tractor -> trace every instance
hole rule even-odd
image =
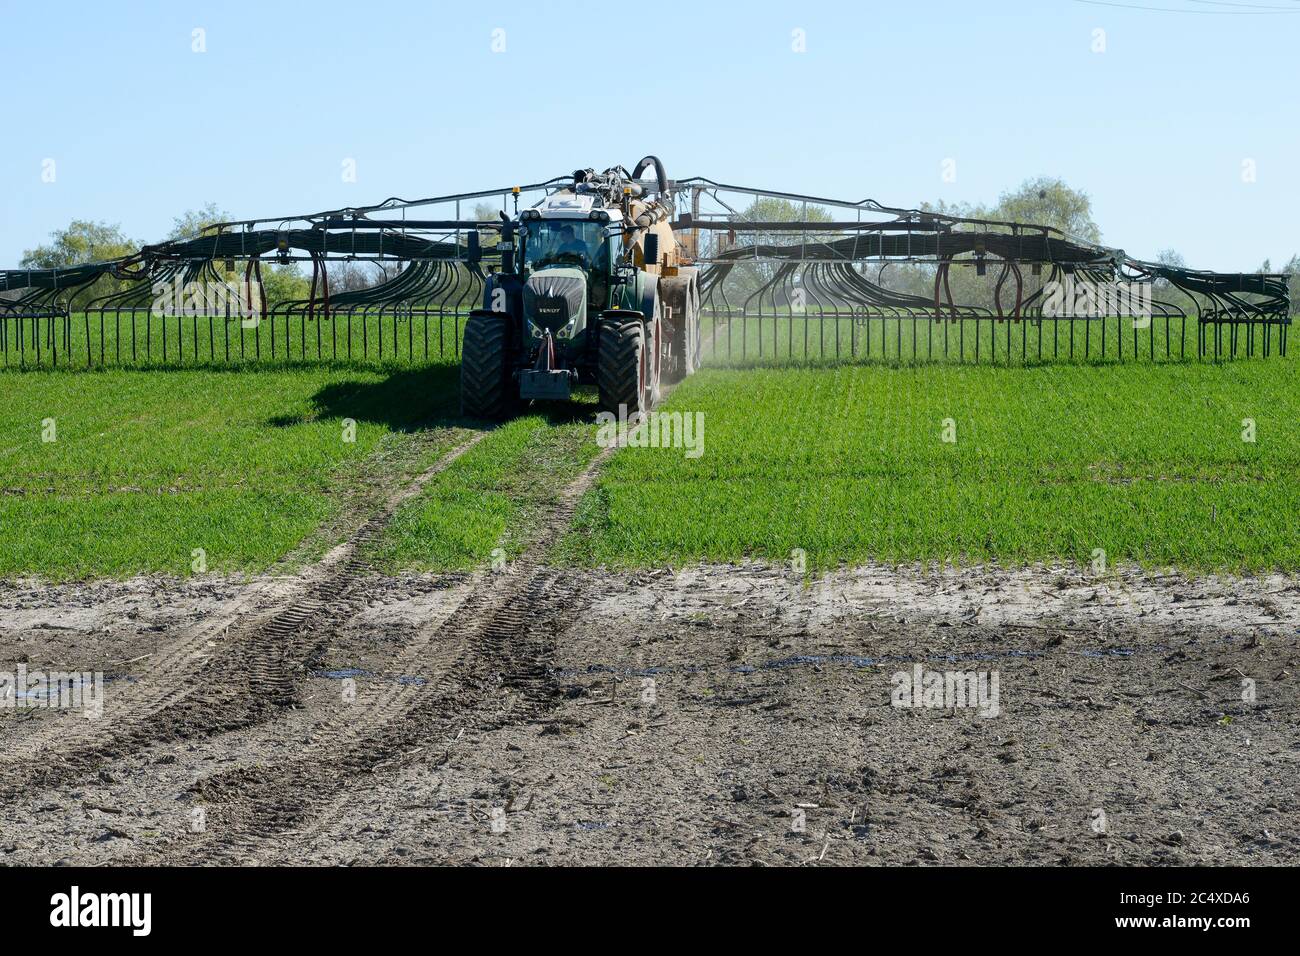
[[[471,417],[494,420],[508,417],[531,400],[568,400],[577,384],[596,384],[602,409],[631,418],[648,412],[660,398],[662,385],[676,382],[697,370],[700,360],[700,296],[697,269],[685,263],[673,235],[670,185],[658,158],[648,155],[629,174],[624,167],[575,171],[571,185],[558,189],[512,220],[504,215],[500,243],[501,267],[486,278],[482,308],[473,310],[465,326],[461,360],[461,411]],[[643,182],[640,176],[653,166],[655,182]]]

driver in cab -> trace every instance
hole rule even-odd
[[[577,235],[573,226],[565,223],[558,230],[556,240],[554,258],[558,259],[566,256],[575,257],[581,260],[585,260],[588,251],[586,245]]]

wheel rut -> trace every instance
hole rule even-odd
[[[543,528],[517,558],[500,571],[480,573],[461,604],[425,628],[403,648],[394,666],[422,679],[397,687],[377,681],[313,728],[312,743],[291,760],[243,767],[205,777],[192,786],[192,794],[204,811],[204,828],[130,861],[135,864],[242,863],[267,860],[322,831],[346,806],[347,791],[377,774],[415,760],[444,761],[463,736],[542,718],[556,702],[556,686],[550,667],[556,642],[584,601],[581,573],[548,568],[547,559],[568,526],[579,501],[615,447],[603,449],[555,499],[539,525]]]
[[[8,746],[0,762],[0,794],[9,795],[83,778],[102,764],[155,743],[217,734],[269,720],[293,703],[307,662],[331,623],[351,616],[360,597],[357,578],[367,567],[365,551],[389,523],[400,506],[482,439],[485,433],[480,432],[451,449],[398,490],[379,496],[361,494],[349,497],[343,506],[367,515],[318,563],[291,578],[257,582],[223,614],[183,633],[132,683],[106,702],[103,715],[95,721],[64,714]],[[428,440],[414,439],[405,453],[418,454],[427,449]]]

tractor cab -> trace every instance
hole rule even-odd
[[[610,279],[623,252],[622,229],[623,216],[619,209],[601,207],[596,196],[563,191],[551,195],[521,215],[520,234],[523,267],[526,273],[535,273],[564,266],[582,272],[588,279],[587,297],[589,307],[595,315],[609,307]]]
[[[526,221],[521,229],[525,254],[524,265],[528,271],[537,271],[556,265],[577,266],[585,271],[595,269],[603,262],[608,263],[609,241],[606,226],[592,221],[556,219]]]

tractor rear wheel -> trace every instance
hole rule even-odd
[[[510,365],[510,318],[502,314],[481,313],[472,315],[466,323],[461,356],[461,411],[468,417],[494,420],[506,418],[516,409],[518,403]]]
[[[665,379],[671,383],[679,382],[698,369],[700,362],[700,308],[697,272],[695,268],[686,267],[681,269],[678,276],[662,279],[660,284],[661,298],[670,310],[666,323],[669,349],[668,360],[665,367]]]
[[[640,320],[603,322],[600,329],[597,376],[600,404],[603,409],[618,414],[621,405],[629,418],[649,410],[658,394],[655,379],[653,331],[648,335],[644,324]]]
[[[686,355],[687,359],[687,375],[692,374],[700,368],[702,357],[701,308],[698,278],[693,278],[690,289],[689,304],[689,318]]]

